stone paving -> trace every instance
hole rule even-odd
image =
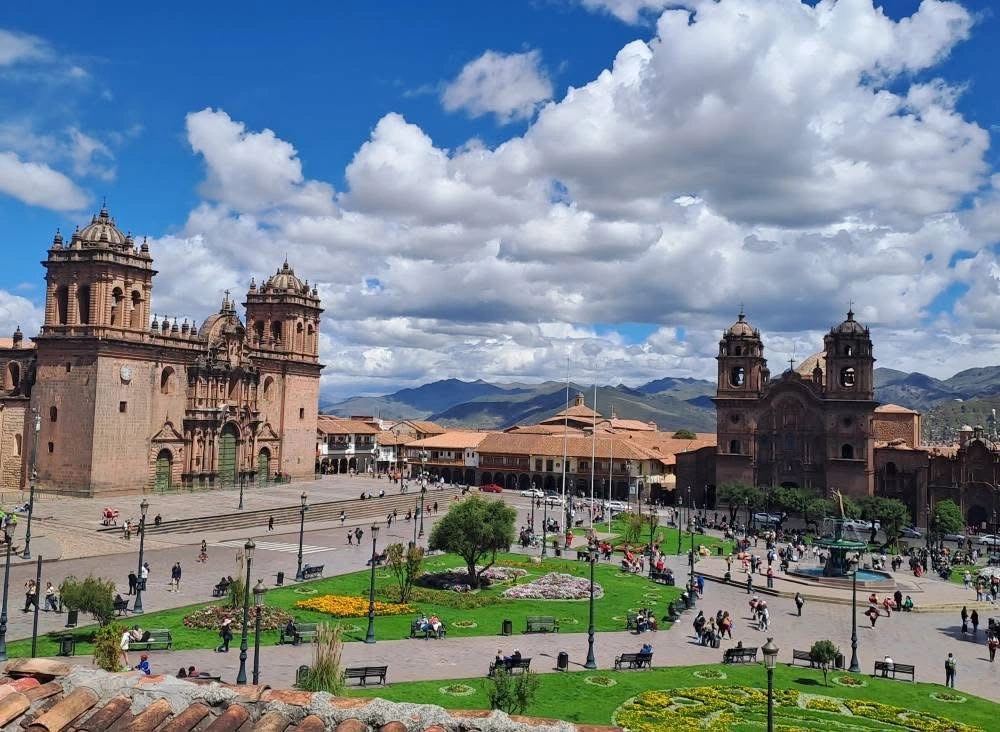
[[[916,664],[918,681],[942,682],[945,655],[953,651],[959,660],[958,689],[999,700],[997,664],[989,664],[984,635],[962,637],[957,611],[898,614],[880,618],[873,630],[864,616],[858,615],[859,657],[866,672],[887,653],[900,663]],[[391,681],[482,676],[499,646],[507,653],[518,644],[524,654],[537,659],[531,667],[540,671],[552,670],[559,650],[568,651],[572,668],[580,668],[586,656],[586,633],[567,634],[434,640],[379,640],[377,644],[350,643],[345,646],[344,664],[388,662]],[[772,633],[781,650],[780,660],[789,661],[792,648],[807,649],[815,639],[830,638],[850,657],[851,612],[848,605],[815,601],[807,602],[801,619],[795,616],[793,600],[786,596],[769,597],[772,625],[768,635],[750,627],[745,588],[709,582],[700,605],[709,614],[722,607],[739,617],[732,639],[723,642],[723,649],[742,639],[745,646],[761,645]],[[153,568],[148,590],[143,596],[145,610],[150,611],[207,601],[219,576],[235,573],[236,547],[210,547],[208,563],[196,563],[198,535],[165,535],[147,543],[146,556]],[[624,632],[597,634],[596,649],[599,668],[609,668],[618,652],[637,650],[641,642],[653,642],[656,665],[687,665],[721,661],[722,651],[694,644],[691,633],[692,614],[687,613],[673,629],[639,637]],[[99,523],[101,500],[64,507],[59,499],[40,500],[33,526],[32,546],[35,557],[49,546],[62,546],[53,537],[61,525],[85,524],[72,531],[76,541],[89,545]],[[64,576],[93,573],[115,578],[124,595],[127,573],[137,565],[138,542],[134,540],[111,545],[119,550],[102,556],[77,556],[63,550],[61,561],[43,564],[42,579],[58,583]],[[363,569],[371,547],[347,546],[342,526],[308,524],[303,543],[316,550],[306,556],[309,563],[325,565],[327,576]],[[269,535],[264,526],[253,538],[274,546],[256,551],[251,575],[272,585],[276,571],[294,575],[298,532],[281,525]],[[279,495],[261,494],[247,500],[247,509],[263,507],[254,501],[279,501],[275,505],[296,505],[302,488],[327,500],[356,497],[362,486],[379,485],[380,481],[340,477],[318,483],[275,487]],[[156,669],[171,673],[186,664],[221,673],[226,681],[234,680],[239,661],[238,633],[229,655],[205,650],[151,653]],[[297,666],[311,662],[311,646],[263,648],[263,682],[279,687],[292,685]],[[149,496],[151,512],[169,516],[159,500],[187,516],[220,511],[220,504],[237,504],[233,492],[217,494],[187,494],[180,496]],[[20,613],[23,583],[34,574],[34,566],[11,564],[11,609],[8,639],[30,637],[31,614]],[[929,577],[920,586],[925,598],[940,596],[950,602],[974,599],[973,592]],[[408,541],[412,536],[412,525],[400,520],[379,541]],[[175,561],[182,561],[184,572],[180,593],[168,592],[168,569]],[[66,616],[41,612],[39,626],[41,632],[60,629]],[[679,578],[687,574],[686,556],[668,558]],[[526,501],[508,493],[503,498],[519,506],[521,523],[527,520]],[[722,559],[700,561],[697,569],[711,575]],[[211,542],[245,539],[242,531],[207,539]],[[990,611],[980,611],[984,629]]]

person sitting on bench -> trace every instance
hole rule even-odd
[[[912,598],[908,595],[906,595],[905,599],[902,605],[902,609],[905,611],[912,611],[914,603],[913,604]]]
[[[643,654],[652,654],[653,648],[650,643],[646,643],[641,646],[640,653]]]
[[[443,626],[440,620],[436,614],[432,614],[428,622],[430,629],[435,633],[439,633]]]
[[[509,666],[514,666],[518,665],[522,658],[522,655],[519,649],[515,648],[511,656],[507,659],[505,659],[509,661]]]

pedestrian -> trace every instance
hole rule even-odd
[[[137,587],[143,590],[145,590],[147,586],[148,577],[150,572],[150,566],[148,562],[144,562],[140,570],[139,583]]]
[[[232,620],[229,618],[224,618],[220,627],[219,634],[222,642],[216,650],[218,652],[228,652],[230,643],[232,641],[233,635],[231,628],[231,624]]]
[[[207,554],[207,541],[203,539],[200,546],[200,552],[198,557],[198,561],[203,563],[207,562],[208,555]]]
[[[355,528],[355,538],[358,544],[360,544],[364,534],[364,530],[360,527]]]
[[[802,614],[802,608],[804,604],[804,599],[800,592],[796,592],[794,599],[795,604],[797,609],[797,613],[800,618]]]
[[[746,582],[747,594],[753,594],[753,573],[748,573]]]
[[[171,591],[175,592],[179,592],[179,584],[181,579],[182,571],[180,562],[176,562],[171,571]]]
[[[868,610],[866,614],[868,615],[872,628],[874,628],[876,624],[878,618],[880,614],[877,605],[870,605]]]
[[[966,606],[963,606],[960,614],[961,622],[962,622],[961,629],[962,635],[967,634],[968,630],[968,620],[969,616],[968,611]]]
[[[354,534],[352,531],[348,531],[347,534],[347,541],[349,545],[353,545],[353,542]]]
[[[343,509],[340,514],[340,521],[342,525],[343,525],[346,519],[346,513]]]
[[[699,574],[696,577],[697,589],[699,597],[702,597],[704,592],[705,580],[703,576]]]
[[[970,620],[973,628],[974,637],[976,637],[978,632],[979,619],[978,610],[973,609],[970,616]]]
[[[998,646],[1000,646],[1000,641],[995,634],[991,634],[988,639],[987,643],[990,656],[990,662],[992,663],[994,660],[996,652]]]
[[[51,611],[58,612],[57,599],[57,595],[55,587],[52,585],[51,581],[46,583],[45,598],[45,606],[44,610],[47,612]]]
[[[392,522],[393,518],[393,514],[389,513],[386,520],[387,522],[387,528],[391,529]]]
[[[945,662],[946,680],[946,686],[948,687],[955,688],[955,681],[957,666],[957,660],[952,653],[949,652],[948,656]]]
[[[437,514],[438,512],[438,503],[436,500],[433,504],[433,510],[434,514]]]
[[[22,612],[27,613],[32,606],[37,608],[38,590],[34,580],[29,579],[25,584],[25,606]]]
[[[772,566],[768,566],[766,574],[767,589],[774,589],[774,570]]]
[[[972,588],[972,576],[970,571],[966,570],[964,574],[963,580],[965,589],[968,590]]]
[[[128,583],[129,587],[127,595],[131,595],[135,594],[138,582],[138,577],[134,571],[130,571],[128,575]]]
[[[268,525],[267,529],[269,532],[274,530],[274,518],[272,514],[268,519]]]
[[[119,646],[121,654],[122,667],[127,670],[130,666],[129,661],[128,652],[132,636],[130,629],[126,629],[121,636]]]

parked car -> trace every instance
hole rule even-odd
[[[538,498],[544,497],[543,491],[539,489],[528,489],[520,491],[519,495],[523,497]]]
[[[944,534],[943,539],[945,541],[949,541],[956,542],[960,543],[965,542],[966,538],[964,534],[955,533]]]
[[[776,524],[781,521],[781,514],[759,512],[753,514],[753,519],[756,523],[765,525]]]
[[[550,494],[545,496],[545,503],[548,505],[563,505],[563,499],[561,495],[555,494]]]
[[[503,491],[502,487],[495,483],[487,484],[480,487],[480,491],[483,492],[500,493]]]
[[[900,530],[900,534],[902,538],[918,539],[922,539],[922,534],[919,530],[914,527],[905,527]]]
[[[872,522],[858,519],[846,519],[844,522],[844,528],[851,529],[858,531],[871,531],[873,523],[876,531],[880,530],[881,526],[879,521]]]
[[[980,535],[976,538],[975,542],[982,544],[987,544],[993,546],[997,546],[1000,542],[1000,535],[989,534],[985,535]]]
[[[616,500],[611,500],[604,503],[605,508],[609,509],[616,512],[623,512],[628,510],[628,505],[624,502]]]

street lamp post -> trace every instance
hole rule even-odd
[[[6,546],[6,558],[4,572],[4,580],[2,610],[0,610],[0,661],[7,661],[7,652],[6,637],[8,617],[8,601],[9,579],[11,548],[13,538],[9,524],[5,524],[3,529]]]
[[[678,534],[677,551],[679,557],[682,553],[682,536],[683,532],[682,523],[682,515],[683,501],[682,497],[677,496],[676,505],[677,503],[676,514],[676,521]]]
[[[132,613],[141,615],[144,611],[142,603],[141,594],[145,583],[142,578],[143,574],[145,523],[149,505],[145,497],[140,504],[140,515],[139,536],[140,542],[137,573],[138,577],[136,588],[136,594]]]
[[[748,540],[748,535],[750,520],[750,501],[749,497],[745,497],[746,514],[744,530],[744,541]]]
[[[597,560],[597,552],[595,551],[590,554],[589,562],[590,566],[589,608],[588,641],[588,652],[586,661],[584,667],[591,670],[597,668],[596,660],[594,650],[595,629],[594,620],[594,566]]]
[[[654,536],[654,524],[653,520],[654,514],[654,507],[651,501],[648,505],[650,509],[649,518],[650,533],[649,544],[649,576],[652,580],[654,569],[653,565],[654,557],[654,550],[653,546]]]
[[[416,546],[417,542],[418,516],[418,499],[416,498],[414,499],[413,522],[413,539],[411,543],[412,548]]]
[[[373,523],[371,527],[372,543],[372,547],[369,598],[368,621],[367,633],[364,641],[367,645],[376,643],[375,628],[375,579],[376,557],[376,542],[379,530],[379,526]]]
[[[421,481],[420,510],[420,523],[418,535],[420,537],[424,537],[424,518],[425,508],[424,503],[427,490],[426,482],[428,481],[424,477]]]
[[[532,534],[534,533],[535,525],[535,512],[534,514],[536,497],[535,493],[536,487],[536,483],[533,481],[531,485],[532,489],[532,494],[530,498],[530,525]]]
[[[41,418],[36,406],[32,411],[34,412],[34,430],[32,460],[30,475],[30,490],[28,508],[28,516],[26,530],[25,545],[22,554],[22,558],[26,560],[31,558],[30,549],[32,516],[34,512],[34,506],[35,488],[37,480],[37,464],[38,442],[39,434],[41,426]]]
[[[543,499],[543,517],[542,536],[541,557],[544,558],[547,556],[546,540],[547,542],[547,518],[548,496]]]
[[[245,471],[240,471],[239,482],[239,501],[238,510],[244,510],[244,495],[245,475]]]
[[[773,674],[779,649],[774,643],[772,638],[768,638],[766,643],[761,650],[764,657],[764,663],[766,668],[768,689],[767,694],[767,728],[768,732],[773,732],[774,728],[773,719]]]
[[[693,605],[696,595],[696,586],[694,573],[695,555],[694,543],[695,535],[695,519],[693,515],[689,515],[689,519],[688,524],[691,537],[691,548],[689,558],[690,565],[689,588],[689,593]]]
[[[250,589],[250,584],[252,556],[255,548],[255,544],[252,539],[248,539],[244,546],[246,561],[246,570],[244,592],[244,602],[240,652],[240,663],[236,681],[237,685],[245,685],[247,681],[246,666],[248,644]]]
[[[307,494],[304,490],[300,497],[300,523],[299,542],[297,560],[297,569],[295,577],[296,582],[304,580],[303,569],[303,551],[304,529],[304,521],[307,508]]]
[[[850,673],[860,673],[860,666],[857,651],[858,645],[856,609],[856,597],[857,577],[858,563],[856,559],[853,563],[852,580],[852,627],[851,644],[852,654],[849,669]]]
[[[255,610],[256,611],[255,626],[254,658],[253,671],[253,685],[259,684],[260,648],[261,618],[265,595],[267,590],[263,585],[263,579],[259,579],[253,590]]]

